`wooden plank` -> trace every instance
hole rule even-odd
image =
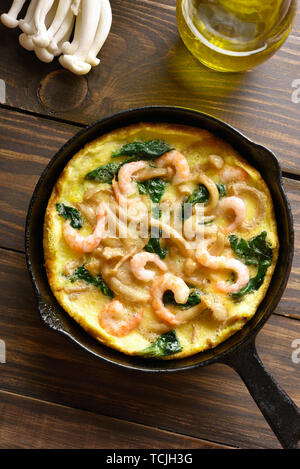
[[[0,410],[1,414],[0,449],[126,449],[159,448],[206,449],[226,449],[227,447],[213,443],[147,426],[134,423],[56,404],[41,401],[0,391]]]
[[[281,49],[269,61],[246,73],[234,74],[223,74],[212,71],[201,65],[185,48],[178,34],[176,23],[175,0],[166,0],[159,2],[144,0],[112,0],[113,24],[110,35],[101,52],[101,65],[84,77],[77,77],[61,69],[57,61],[50,64],[41,64],[33,53],[25,51],[18,44],[18,31],[8,29],[0,24],[0,78],[6,83],[6,103],[10,106],[85,124],[114,112],[133,107],[157,104],[182,106],[207,112],[230,123],[258,142],[268,146],[277,153],[286,171],[299,173],[300,140],[299,135],[300,104],[292,101],[293,81],[299,77],[298,66],[300,27],[300,14],[296,19],[291,35]],[[2,0],[1,12],[8,9],[10,0]]]
[[[0,250],[1,282],[0,317],[0,338],[6,342],[8,363],[1,365],[1,390],[94,412],[202,439],[244,448],[278,448],[278,443],[238,376],[228,367],[216,364],[206,368],[168,375],[150,375],[133,372],[109,365],[88,355],[64,337],[42,326],[28,276],[25,271],[25,260],[23,254]],[[292,341],[300,338],[300,321],[273,315],[258,336],[258,349],[263,360],[282,386],[296,403],[300,405],[300,381],[299,364],[293,363],[291,356],[293,350]]]
[[[31,196],[39,177],[47,164],[61,146],[80,129],[74,126],[55,122],[51,120],[28,116],[6,110],[0,109],[0,183],[1,187],[0,210],[2,214],[0,230],[0,246],[23,250],[24,240],[24,230],[26,214]]]

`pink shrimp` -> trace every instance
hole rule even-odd
[[[165,263],[159,259],[158,255],[146,252],[141,252],[134,255],[131,260],[130,263],[132,273],[134,274],[136,278],[142,281],[147,282],[153,279],[155,275],[153,271],[144,268],[147,263],[151,262],[156,264],[158,268],[165,272],[167,271],[167,267]]]
[[[234,196],[226,197],[222,199],[219,203],[218,209],[218,213],[229,211],[233,211],[235,215],[234,221],[228,226],[224,229],[225,233],[231,232],[241,225],[244,220],[246,216],[246,208],[244,203],[241,198]]]
[[[163,296],[166,291],[170,290],[174,293],[175,301],[180,304],[185,304],[188,299],[190,291],[188,286],[186,284],[181,278],[174,275],[170,273],[165,273],[154,280],[150,291],[152,308],[159,319],[168,324],[175,326],[180,324],[184,321],[176,319],[176,316],[165,307],[163,301]]]
[[[118,183],[120,192],[124,195],[129,196],[133,194],[136,190],[132,183],[132,178],[133,174],[140,170],[145,168],[147,166],[147,162],[143,161],[136,161],[138,162],[133,162],[123,165],[119,171],[118,176]]]
[[[225,269],[232,270],[236,275],[236,279],[235,283],[231,284],[227,282],[221,281],[216,282],[216,286],[217,290],[228,293],[233,293],[238,291],[245,287],[249,281],[250,276],[248,267],[238,260],[232,258],[228,258],[224,256],[212,256],[208,251],[208,245],[211,241],[207,240],[203,240],[198,246],[196,252],[196,259],[200,264],[204,266],[215,270],[220,269]]]
[[[119,205],[119,217],[123,219],[123,223],[127,220],[132,220],[136,221],[142,220],[147,218],[148,214],[147,208],[143,201],[137,197],[133,198],[128,198],[121,193],[118,182],[113,178],[112,185],[114,191],[115,197]]]
[[[119,185],[115,178],[115,176],[112,182],[112,186],[114,193],[116,199],[120,206],[126,207],[128,204],[128,200],[126,196],[121,193]]]
[[[105,229],[105,218],[106,213],[102,204],[100,204],[97,209],[96,214],[96,224],[91,235],[85,236],[81,236],[77,230],[70,226],[70,222],[66,222],[63,226],[63,232],[64,238],[69,247],[74,250],[80,252],[91,252],[98,247],[103,237]]]
[[[157,167],[173,166],[175,169],[175,174],[173,180],[174,186],[190,180],[190,170],[189,165],[185,156],[181,153],[175,150],[171,151],[162,155],[156,162]]]
[[[221,181],[227,183],[239,181],[245,181],[248,179],[249,175],[242,167],[236,166],[227,166],[221,171],[220,175]]]
[[[99,316],[99,322],[101,326],[111,335],[119,337],[127,335],[139,325],[141,321],[143,316],[143,312],[141,311],[137,313],[130,316],[128,312],[125,309],[122,303],[117,300],[114,300],[106,305]]]

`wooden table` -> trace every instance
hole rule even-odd
[[[83,126],[116,111],[151,104],[179,105],[207,112],[230,123],[256,141],[271,148],[278,156],[284,172],[284,184],[295,217],[296,247],[293,268],[287,288],[278,307],[257,338],[258,350],[264,363],[295,402],[300,405],[300,364],[292,362],[292,342],[300,337],[299,289],[300,285],[300,131],[300,105],[292,96],[294,79],[300,80],[299,54],[300,48],[300,16],[283,48],[270,60],[256,69],[244,74],[220,74],[204,68],[187,52],[180,39],[176,27],[175,0],[112,0],[113,16],[112,30],[101,54],[101,65],[85,77],[76,77],[61,69],[57,61],[49,65],[41,64],[32,53],[23,50],[17,43],[18,31],[0,26],[0,79],[4,81],[6,90],[0,93],[0,181],[1,185],[0,224],[1,292],[0,339],[6,343],[6,364],[0,364],[0,448],[278,448],[279,444],[239,378],[230,368],[220,365],[173,375],[142,375],[114,367],[93,358],[65,338],[42,325],[25,265],[24,250],[24,226],[29,200],[41,172],[58,149]],[[3,0],[0,7],[1,13],[7,10],[11,1]]]

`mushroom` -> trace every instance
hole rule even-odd
[[[101,14],[98,26],[95,37],[87,58],[87,61],[90,65],[95,66],[99,65],[100,61],[97,56],[106,40],[111,28],[112,20],[112,12],[109,0],[102,0]]]
[[[59,0],[58,6],[53,20],[48,30],[45,31],[32,39],[37,47],[48,47],[51,41],[62,25],[70,11],[73,19],[73,13],[70,9],[72,0]]]
[[[41,43],[44,43],[45,36],[47,37],[46,17],[53,5],[55,0],[39,0],[34,15],[34,21],[37,33],[34,35],[32,39],[36,47],[41,47]]]
[[[10,28],[14,28],[18,26],[19,22],[17,19],[17,17],[19,14],[24,5],[26,0],[14,0],[12,5],[8,13],[4,14],[1,15],[1,20],[4,25]]]
[[[32,0],[27,10],[26,14],[24,18],[19,20],[19,28],[25,33],[29,35],[34,34],[35,30],[35,28],[33,20],[35,9],[39,0]]]
[[[43,52],[38,50],[35,45],[33,41],[34,37],[39,33],[36,26],[36,15],[37,11],[36,9],[31,19],[27,24],[27,29],[32,32],[30,34],[22,33],[19,37],[19,41],[20,45],[26,49],[26,50],[31,51],[35,50],[37,56],[43,55]],[[45,28],[49,27],[53,20],[55,12],[55,6],[54,1],[51,9],[47,13],[45,19]],[[37,0],[36,8],[38,8],[40,3],[43,3],[44,0]],[[50,58],[49,56],[48,60],[45,59],[42,61],[51,62]]]
[[[80,8],[81,0],[73,0],[72,2],[71,9],[74,15],[77,16],[78,16]]]
[[[62,45],[66,40],[70,38],[73,29],[74,21],[74,15],[70,9],[65,20],[61,27],[57,32],[53,38],[52,37],[51,43],[48,48],[40,48],[34,47],[35,54],[40,60],[44,62],[49,63],[53,60],[55,56],[59,55],[61,52]]]
[[[23,33],[19,37],[19,43],[26,49],[34,52],[39,59],[44,62],[51,62],[56,55],[65,54],[60,57],[60,64],[75,74],[81,75],[88,73],[92,67],[97,65],[101,62],[97,57],[110,31],[112,20],[112,13],[109,0],[32,0],[28,2],[28,7],[24,18],[19,20],[17,18],[24,5],[26,0],[14,0],[8,13],[1,15],[2,22],[9,27],[16,27],[18,24]],[[72,42],[69,41],[74,28],[74,33]],[[74,27],[75,17],[77,22]]]
[[[32,38],[35,31],[34,17],[33,15],[29,22],[27,23],[26,24],[26,30],[30,31],[30,33],[28,34],[24,32],[19,36],[19,42],[22,47],[29,51],[33,51],[34,50],[34,46]]]
[[[88,55],[92,47],[95,37],[100,18],[101,6],[99,0],[82,0],[81,4],[82,16],[79,44],[78,48],[74,54],[66,55],[62,55],[59,60],[62,66],[68,69],[75,74],[82,75],[87,73],[91,70],[91,66],[87,61]]]
[[[50,42],[48,49],[51,52],[56,56],[62,53],[62,45],[69,39],[71,35],[73,30],[75,17],[72,10],[70,9],[67,13],[67,14],[63,22],[58,30]]]
[[[81,8],[78,13],[75,25],[74,34],[72,42],[66,41],[62,46],[62,53],[67,55],[71,55],[75,53],[79,46],[80,37],[81,31],[81,23],[82,19]]]

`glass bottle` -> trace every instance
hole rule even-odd
[[[180,34],[185,45],[196,58],[205,65],[215,70],[226,72],[234,72],[248,70],[263,62],[276,52],[289,35],[296,15],[297,0],[177,0],[177,23]]]

